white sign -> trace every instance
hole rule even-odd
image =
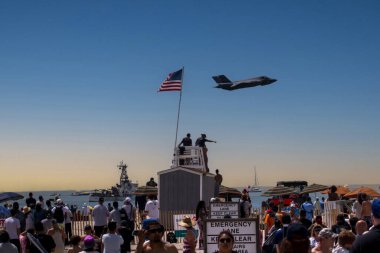
[[[213,219],[224,219],[225,215],[228,215],[232,218],[239,218],[239,203],[237,202],[211,202],[210,205],[210,218]]]
[[[176,237],[184,237],[186,233],[186,228],[182,227],[178,225],[178,222],[182,220],[185,216],[188,216],[193,220],[197,219],[195,214],[180,214],[178,215],[173,215],[174,225],[174,229]],[[195,230],[198,230],[198,227],[196,223],[195,226],[193,226]]]
[[[234,245],[233,250],[239,253],[258,253],[258,244],[259,240],[258,229],[258,219],[227,219],[213,220],[209,219],[205,221],[206,229],[205,235],[206,247],[206,253],[213,253],[218,251],[218,243],[217,238],[220,232],[226,230],[230,231],[234,236]]]

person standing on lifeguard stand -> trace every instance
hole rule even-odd
[[[205,142],[211,142],[216,143],[216,141],[206,139],[206,134],[201,134],[201,138],[200,136],[196,141],[195,145],[201,147],[203,151],[204,161],[207,173],[208,171],[209,173],[208,163],[208,159],[207,152],[208,150],[205,144]]]

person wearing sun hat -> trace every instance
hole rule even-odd
[[[34,229],[34,224],[33,213],[31,212],[31,208],[27,206],[24,206],[22,211],[25,217],[25,222],[26,226],[25,229],[26,231],[30,229]]]
[[[372,253],[379,252],[380,246],[380,198],[376,198],[378,199],[373,200],[371,208],[372,212],[372,217],[373,225],[368,232],[364,234],[360,237],[356,239],[351,250],[352,253]]]
[[[195,231],[193,227],[194,227],[196,223],[197,222],[189,217],[190,216],[185,215],[182,220],[178,222],[178,225],[187,229],[186,234],[183,240],[183,253],[193,253],[197,252],[195,250],[197,242],[196,235]]]

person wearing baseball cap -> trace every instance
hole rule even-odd
[[[324,228],[318,233],[319,243],[314,247],[312,252],[321,252],[323,253],[332,252],[335,240],[338,236],[339,235],[335,233],[329,228]]]
[[[379,252],[380,246],[380,198],[373,200],[371,210],[372,208],[372,219],[373,225],[368,232],[364,234],[360,237],[356,239],[352,247],[351,252],[354,253],[375,253]]]
[[[83,245],[84,251],[81,252],[92,253],[96,253],[99,251],[95,251],[95,247],[96,243],[94,237],[90,236],[92,235],[88,235],[84,237],[83,241]]]
[[[175,245],[166,242],[162,240],[165,230],[163,226],[155,219],[147,219],[143,221],[142,230],[135,231],[138,238],[138,242],[135,253],[143,253],[152,252],[153,250],[157,253],[179,253]],[[147,238],[147,241],[144,239]]]

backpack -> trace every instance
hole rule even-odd
[[[56,207],[54,213],[53,218],[56,219],[57,223],[63,223],[65,219],[64,216],[63,208],[62,206],[60,207]]]
[[[246,215],[244,207],[245,201],[243,201],[241,202],[239,208],[240,206],[239,210],[240,208],[240,218],[245,218],[245,214]]]
[[[167,235],[166,241],[170,243],[177,243],[177,239],[174,233],[173,232],[169,232]]]
[[[118,211],[120,212],[120,216],[121,220],[124,220],[129,221],[129,218],[127,213],[126,212],[125,208],[122,208]]]
[[[274,245],[275,237],[277,230],[276,230],[272,232],[265,240],[262,247],[262,253],[269,253],[276,252],[275,249]]]
[[[121,221],[127,221],[127,227],[128,229],[132,229],[133,227],[133,220],[132,222],[128,216],[127,212],[126,212],[125,208],[122,208],[119,210],[120,214]]]

